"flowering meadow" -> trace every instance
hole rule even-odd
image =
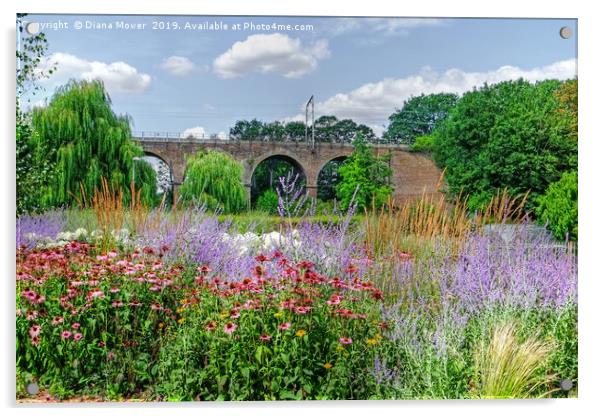
[[[48,398],[95,397],[104,400],[142,399],[147,401],[337,399],[418,399],[564,397],[568,394],[558,387],[566,379],[577,385],[577,261],[575,251],[542,235],[532,236],[527,222],[515,225],[511,240],[475,227],[460,239],[437,236],[403,239],[415,242],[383,250],[368,239],[368,214],[334,213],[330,221],[313,221],[310,215],[292,223],[284,208],[275,230],[258,230],[253,224],[243,227],[201,207],[170,211],[158,209],[145,213],[143,221],[125,221],[119,229],[95,229],[98,225],[81,210],[55,211],[18,218],[16,267],[17,395],[25,398],[27,385],[37,383]]]

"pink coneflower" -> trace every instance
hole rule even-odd
[[[68,339],[70,338],[72,334],[71,331],[66,330],[61,333],[62,340],[63,339]]]
[[[80,326],[80,323],[76,323],[78,322],[74,323],[71,325],[72,329],[76,330],[80,328],[81,324]]]
[[[271,340],[273,338],[269,335],[267,334],[263,334],[258,338],[262,341],[267,342]]]
[[[227,323],[224,327],[224,332],[228,334],[230,334],[234,332],[237,328],[237,324],[233,323],[229,322],[231,323]]]
[[[311,309],[311,307],[305,306],[295,307],[295,313],[300,314],[304,314],[308,313]]]
[[[64,322],[64,318],[59,316],[55,316],[52,321],[52,325],[55,326],[56,326]]]
[[[286,322],[281,324],[280,324],[278,328],[280,330],[286,330],[290,328],[291,327],[291,323],[290,322]]]
[[[237,311],[232,311],[230,315],[231,318],[234,319],[238,319],[240,317],[240,313]]]
[[[326,303],[329,305],[336,305],[340,304],[342,299],[341,296],[335,294],[330,297],[330,298]]]
[[[142,303],[136,300],[134,300],[129,303],[129,306],[134,307],[138,307],[142,306]]]
[[[161,305],[158,303],[155,302],[151,304],[151,309],[157,311],[159,311],[163,309]]]
[[[109,291],[111,292],[109,293],[116,293],[120,292],[120,289],[116,287],[112,287]]]
[[[32,345],[36,346],[39,345],[40,341],[40,340],[39,336],[34,336],[36,337],[32,337],[31,340]]]
[[[111,360],[115,357],[115,353],[113,351],[109,351],[111,352],[108,352],[107,356],[107,360]]]
[[[353,342],[351,338],[344,337],[340,337],[342,338],[339,338],[339,342],[344,345],[347,345],[352,343]]]
[[[204,265],[197,267],[197,271],[201,272],[202,273],[207,273],[211,271],[212,270],[209,266],[205,265]]]
[[[215,329],[216,327],[216,323],[212,321],[213,322],[208,323],[205,328],[209,331],[211,331]]]
[[[31,338],[34,338],[38,336],[41,332],[41,326],[39,325],[34,325],[30,327],[29,332]]]
[[[121,307],[123,306],[123,302],[119,300],[115,301],[114,300],[111,304],[112,307],[117,308],[117,307]]]
[[[79,341],[83,338],[83,334],[78,332],[79,333],[77,333],[73,336],[73,340],[75,341]]]
[[[26,312],[26,319],[30,321],[35,320],[38,316],[38,312],[34,310],[32,310]]]
[[[106,343],[103,341],[99,341],[97,345],[102,348],[106,346]]]

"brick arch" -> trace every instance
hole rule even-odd
[[[347,159],[350,155],[349,151],[346,153],[342,153],[338,155],[328,157],[328,158],[323,161],[317,170],[316,177],[316,182],[315,195],[317,198],[319,188],[319,184],[318,181],[321,173],[328,163],[338,160]]]
[[[249,187],[250,190],[252,177],[255,171],[260,164],[268,159],[276,157],[280,157],[293,163],[299,168],[309,183],[308,170],[307,164],[304,164],[302,160],[292,153],[281,149],[278,149],[264,154],[249,163],[245,164],[244,180],[243,178],[244,185]]]
[[[173,185],[174,179],[174,175],[172,163],[170,160],[161,155],[156,152],[150,151],[146,151],[145,149],[144,154],[144,156],[153,157],[154,157],[160,160],[168,166],[170,175],[170,181]]]

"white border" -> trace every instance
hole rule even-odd
[[[213,414],[246,413],[268,415],[305,415],[316,412],[332,414],[364,414],[373,411],[396,414],[499,415],[532,413],[553,415],[590,414],[596,407],[602,384],[600,306],[602,299],[599,245],[601,230],[600,177],[602,136],[600,126],[600,46],[602,22],[591,1],[559,1],[531,2],[512,0],[494,3],[464,0],[444,1],[414,1],[404,5],[393,1],[375,0],[353,3],[348,0],[295,1],[289,0],[174,0],[170,1],[148,0],[110,1],[89,0],[77,2],[65,0],[13,0],[2,2],[3,56],[5,64],[1,66],[4,97],[0,100],[3,132],[1,157],[4,181],[2,239],[2,289],[3,336],[0,373],[2,401],[9,414],[25,412],[42,412],[46,414],[79,415],[84,411],[99,415],[123,415],[139,412],[152,415],[165,413],[196,414],[207,412]],[[12,290],[14,263],[14,115],[14,32],[16,12],[43,13],[180,14],[386,16],[473,17],[539,17],[578,18],[579,40],[580,115],[579,122],[579,185],[580,189],[579,312],[580,343],[579,360],[579,399],[547,401],[509,401],[469,402],[453,401],[258,403],[149,404],[142,407],[135,404],[81,405],[47,405],[35,408],[14,405],[14,297]]]

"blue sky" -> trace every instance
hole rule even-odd
[[[25,21],[51,25],[43,29],[49,41],[49,52],[46,64],[55,63],[59,66],[56,75],[43,82],[46,92],[32,99],[40,106],[58,85],[72,78],[100,78],[106,83],[116,112],[129,114],[133,118],[135,130],[181,133],[185,131],[212,133],[227,132],[237,119],[288,120],[303,119],[303,107],[310,95],[315,94],[317,115],[330,114],[368,124],[379,134],[387,123],[387,117],[409,97],[423,93],[448,92],[462,93],[482,84],[523,77],[532,81],[550,78],[566,79],[576,75],[576,25],[576,20],[517,19],[455,19],[252,17],[168,16],[28,15]],[[311,25],[303,30],[245,29],[244,23],[258,25]],[[218,22],[223,30],[196,30],[194,25]],[[569,25],[574,36],[566,41],[559,36],[559,28]],[[117,22],[146,25],[144,29],[117,29]],[[161,22],[172,29],[153,29],[153,22]],[[104,28],[85,28],[87,24],[100,25]],[[85,26],[76,30],[76,21]]]

